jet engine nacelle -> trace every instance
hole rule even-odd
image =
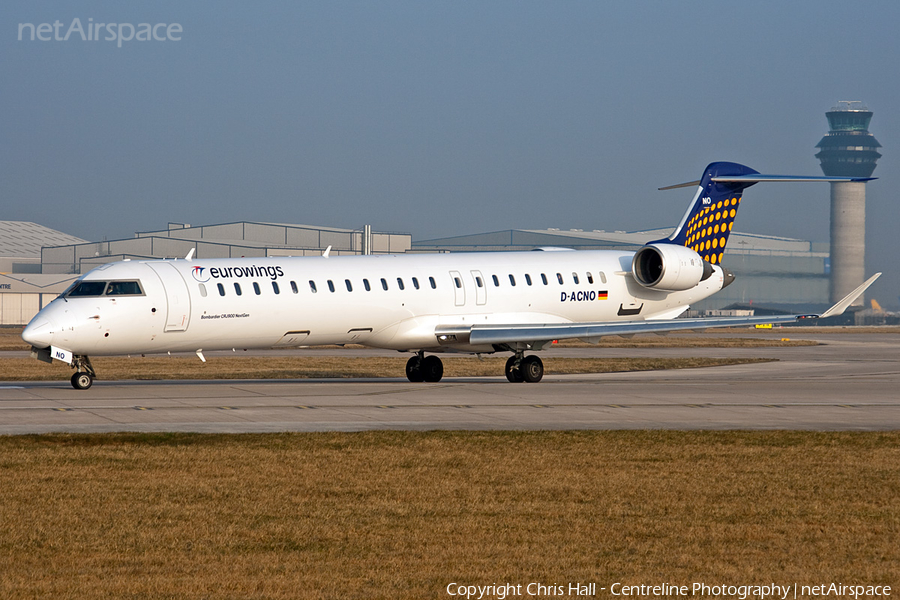
[[[646,287],[666,291],[684,291],[692,288],[713,274],[713,266],[690,248],[672,244],[652,244],[643,247],[635,254],[632,263],[632,273],[636,281]]]

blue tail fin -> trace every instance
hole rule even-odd
[[[705,260],[713,264],[721,263],[723,253],[740,203],[743,190],[757,182],[752,180],[746,181],[713,181],[713,178],[733,176],[753,176],[759,172],[740,164],[727,162],[716,162],[707,166],[702,178],[698,183],[699,187],[692,202],[677,228],[668,238],[658,240],[648,243],[666,243],[689,247],[695,251]]]

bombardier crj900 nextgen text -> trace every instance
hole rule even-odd
[[[734,163],[718,162],[708,166],[701,180],[687,185],[699,186],[684,217],[668,238],[650,241],[638,251],[551,251],[349,256],[293,257],[221,259],[186,259],[158,261],[122,261],[99,266],[76,281],[72,287],[38,313],[26,327],[22,336],[39,360],[62,360],[74,366],[73,387],[89,388],[95,375],[88,356],[191,351],[203,359],[203,351],[354,343],[412,353],[405,371],[410,381],[439,381],[443,374],[442,360],[433,354],[447,351],[475,353],[510,352],[505,371],[510,382],[538,382],[544,373],[541,358],[524,352],[540,350],[557,339],[574,338],[596,341],[603,336],[779,322],[840,313],[873,281],[874,277],[823,315],[741,318],[677,319],[690,305],[723,289],[734,276],[720,264],[744,188],[761,181],[853,181],[849,178],[770,176]]]

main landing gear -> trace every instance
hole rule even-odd
[[[522,352],[518,352],[506,361],[505,373],[509,382],[516,383],[524,382],[535,383],[542,380],[544,369],[542,361],[539,357],[534,355],[524,356]]]
[[[515,383],[525,382],[534,383],[541,381],[544,371],[542,360],[536,355],[524,356],[523,352],[519,351],[508,359],[505,368],[505,373],[508,381]],[[407,379],[412,382],[439,382],[443,375],[443,363],[437,356],[431,355],[426,357],[421,350],[407,361],[406,370]]]
[[[73,361],[73,366],[77,371],[71,378],[71,384],[75,389],[84,390],[90,388],[96,375],[88,356],[74,356]]]
[[[407,362],[406,369],[407,378],[412,382],[436,382],[440,381],[443,375],[443,365],[441,359],[434,355],[424,356],[424,352],[420,351]]]

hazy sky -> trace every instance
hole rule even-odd
[[[870,130],[885,147],[868,192],[867,271],[886,271],[868,296],[896,306],[900,288],[896,243],[900,214],[895,196],[900,162],[900,1],[730,2],[528,2],[524,1],[314,2],[63,2],[6,0],[0,8],[0,207],[0,219],[33,221],[88,239],[131,237],[134,231],[164,228],[168,221],[198,224],[250,220],[411,232],[415,240],[512,228],[641,229],[676,225],[692,191],[656,192],[658,187],[699,178],[706,163],[718,160],[740,161],[764,173],[821,174],[813,147],[828,130],[824,113],[839,100],[864,100],[875,113]],[[772,184],[748,189],[735,227],[740,231],[828,241],[828,184]],[[18,41],[19,25],[61,22],[62,37],[77,17],[85,29],[104,22],[100,41],[83,41],[77,30],[65,41],[30,39],[30,29]],[[153,30],[163,41],[105,40],[130,33],[125,24],[165,24]]]

